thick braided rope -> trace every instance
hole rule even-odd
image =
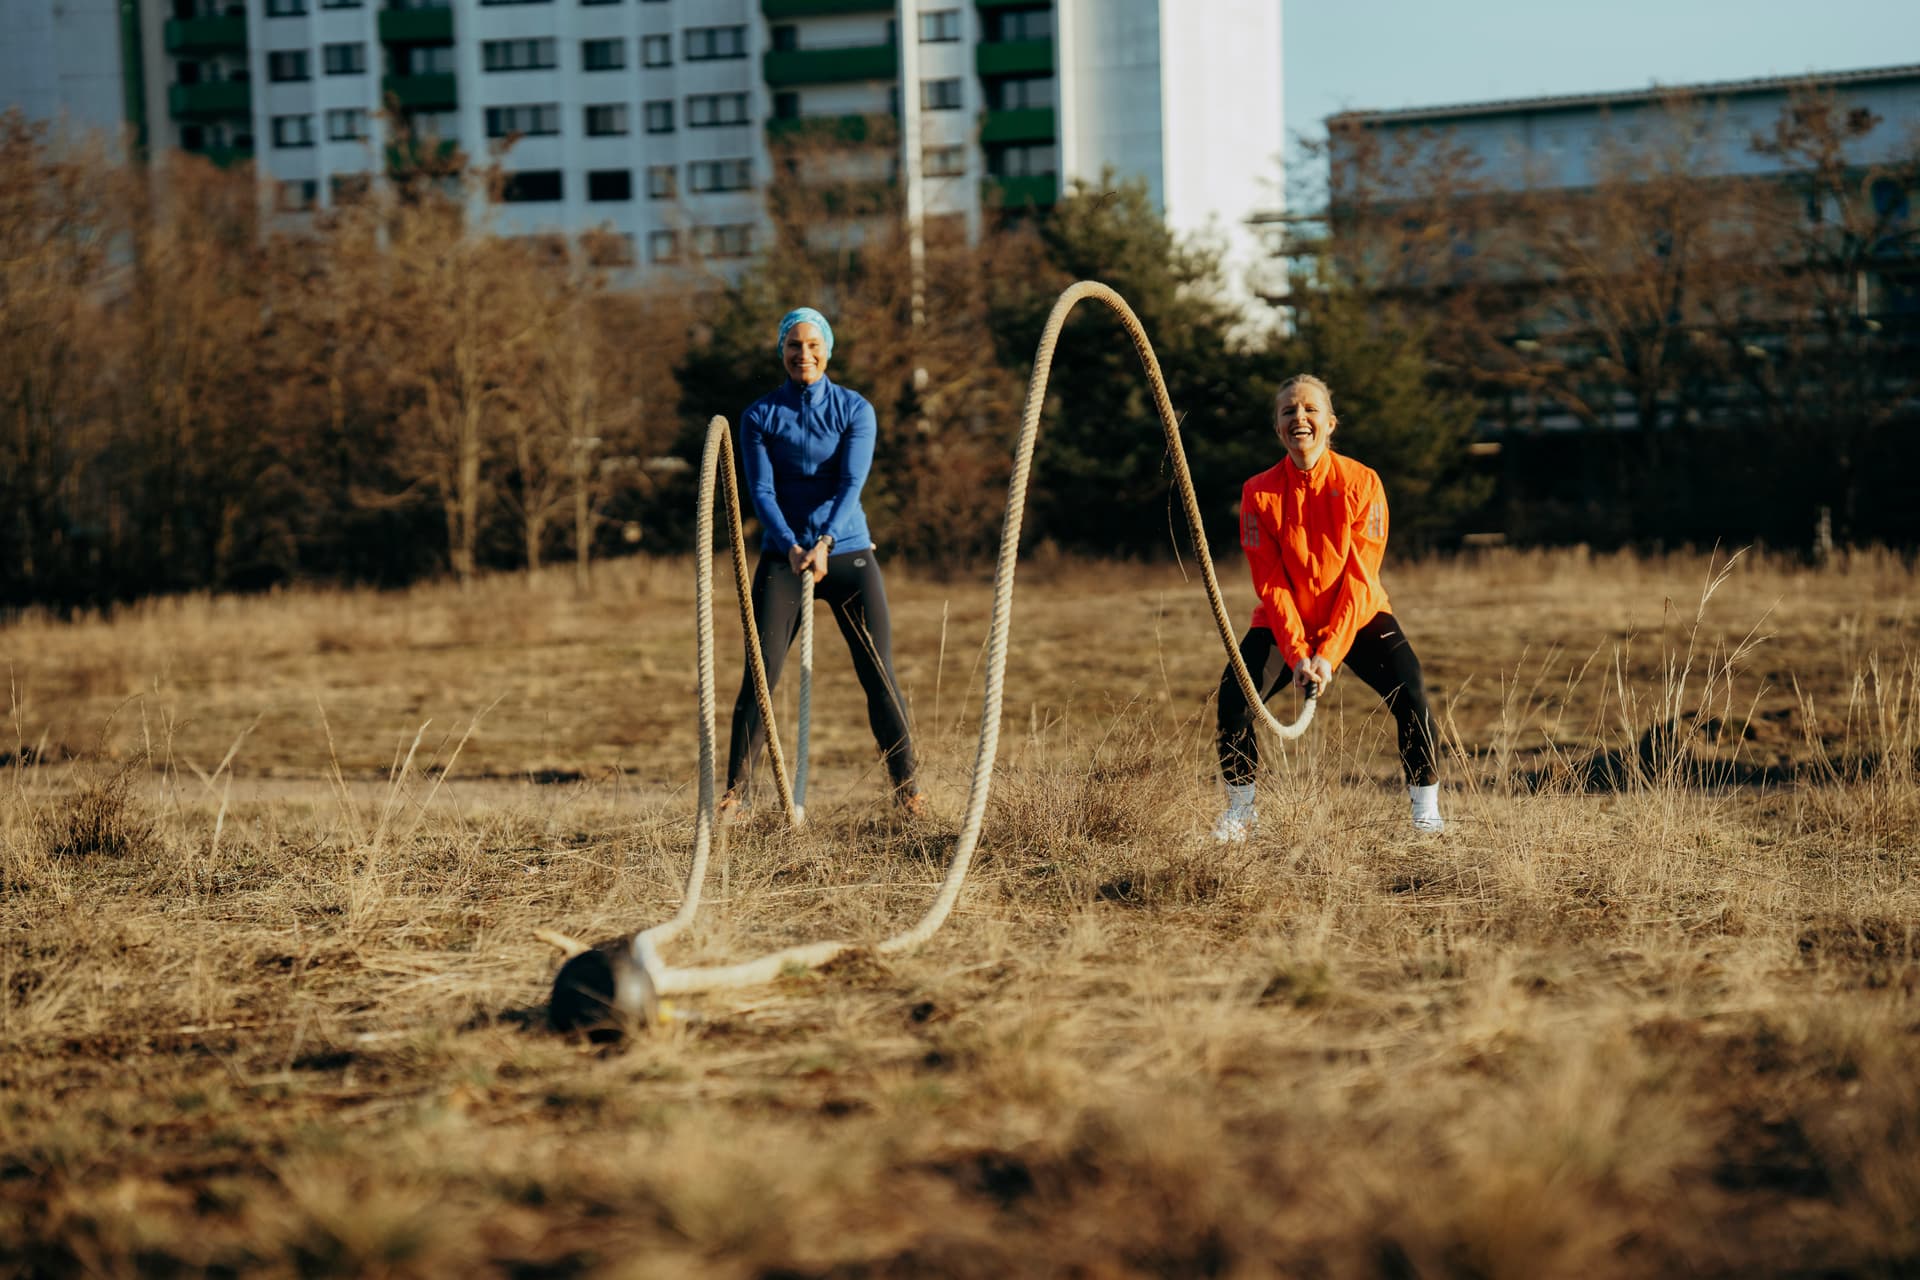
[[[795,796],[789,786],[768,682],[759,646],[747,568],[744,535],[729,427],[724,416],[711,417],[703,451],[696,520],[696,644],[699,717],[699,773],[694,856],[682,902],[672,919],[634,937],[634,954],[654,956],[651,965],[658,967],[656,946],[683,931],[696,916],[707,876],[716,822],[716,677],[713,611],[713,529],[717,481],[725,494],[730,548],[736,583],[740,618],[756,699],[766,732],[777,792],[792,826],[800,826],[801,817]],[[811,609],[810,582],[803,592],[803,605]],[[806,684],[803,680],[802,715],[806,713]]]
[[[1037,347],[1009,489],[996,573],[981,723],[968,803],[947,873],[929,908],[914,925],[879,942],[873,949],[881,955],[906,951],[921,945],[941,927],[959,898],[983,826],[999,736],[1017,554],[1031,467],[1054,349],[1068,313],[1085,297],[1103,302],[1119,317],[1143,363],[1174,464],[1175,476],[1219,634],[1249,705],[1260,710],[1264,724],[1285,739],[1297,738],[1312,720],[1315,703],[1308,699],[1294,724],[1282,724],[1266,710],[1254,680],[1241,658],[1214,571],[1175,416],[1152,346],[1136,315],[1118,293],[1097,282],[1083,281],[1070,286],[1056,301]],[[859,946],[849,941],[827,941],[791,947],[733,965],[671,969],[660,961],[655,944],[671,936],[663,925],[635,936],[632,950],[660,995],[765,984],[793,968],[816,968]],[[704,875],[704,849],[697,834],[711,825],[712,715],[702,712],[702,816],[697,822],[694,876]],[[685,901],[697,901],[698,887],[691,883]],[[710,588],[697,594],[697,607],[710,598]],[[710,681],[710,666],[702,664],[702,681]]]
[[[702,511],[707,514],[712,503],[711,474],[717,462],[724,461],[723,476],[729,524],[728,532],[745,647],[757,703],[761,713],[777,794],[792,826],[800,825],[774,715],[771,691],[757,637],[756,622],[752,604],[743,527],[729,427],[725,418],[717,415],[710,419],[706,446],[709,456],[717,448],[718,458],[703,456]],[[711,517],[708,513],[705,540],[700,544],[704,577],[711,579]],[[705,625],[711,627],[711,582]]]

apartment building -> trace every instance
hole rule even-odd
[[[251,158],[274,209],[287,217],[333,205],[380,178],[397,155],[385,107],[396,106],[416,145],[458,146],[477,159],[497,154],[508,175],[496,224],[507,235],[609,229],[625,239],[639,264],[670,263],[694,248],[708,261],[750,257],[765,221],[762,198],[780,141],[795,131],[823,127],[855,135],[876,120],[892,120],[899,149],[882,178],[904,183],[909,214],[954,220],[971,236],[1004,211],[1048,208],[1072,179],[1139,178],[1177,230],[1213,230],[1230,246],[1252,251],[1246,219],[1278,201],[1281,140],[1280,0],[129,0],[120,13],[125,114],[156,155],[175,148],[229,163]],[[100,0],[0,0],[5,16],[48,15]]]

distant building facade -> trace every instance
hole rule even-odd
[[[1799,76],[1338,115],[1328,118],[1327,204],[1310,222],[1287,221],[1288,253],[1364,290],[1373,306],[1401,305],[1423,325],[1438,378],[1478,398],[1478,457],[1500,477],[1500,497],[1486,525],[1526,540],[1799,539],[1830,524],[1850,537],[1920,541],[1920,296],[1920,64]]]
[[[1920,64],[1822,74],[1336,115],[1329,119],[1328,203],[1319,226],[1327,238],[1309,237],[1307,243],[1338,244],[1348,270],[1364,278],[1380,265],[1368,255],[1395,237],[1397,212],[1426,200],[1430,216],[1437,187],[1429,161],[1458,174],[1457,223],[1430,229],[1430,238],[1452,238],[1453,254],[1389,286],[1401,292],[1440,294],[1463,285],[1504,284],[1514,295],[1564,289],[1566,276],[1499,248],[1530,200],[1558,199],[1561,217],[1609,184],[1627,187],[1671,175],[1676,156],[1684,156],[1684,177],[1710,202],[1715,191],[1772,192],[1782,218],[1811,230],[1835,222],[1835,210],[1802,193],[1808,156],[1761,146],[1812,95],[1831,99],[1840,128],[1833,134],[1833,178],[1864,192],[1876,245],[1858,261],[1852,305],[1859,324],[1913,326],[1920,321],[1920,242],[1912,213],[1920,199],[1914,184],[1920,158]],[[1759,204],[1728,200],[1727,217],[1751,216]],[[1568,415],[1548,413],[1547,425],[1573,425]]]
[[[292,216],[349,199],[387,169],[387,104],[398,106],[415,139],[441,139],[482,160],[512,137],[499,230],[510,235],[607,229],[626,239],[638,263],[669,263],[694,246],[709,260],[744,258],[755,251],[777,142],[798,129],[891,119],[899,151],[888,180],[904,183],[910,212],[963,223],[970,237],[1002,209],[1049,208],[1073,179],[1140,179],[1176,230],[1217,233],[1230,249],[1251,255],[1247,216],[1274,203],[1282,143],[1280,0],[127,0],[0,0],[0,20],[10,32],[0,78],[29,114],[99,127],[126,122],[152,155],[185,150],[224,164],[252,160],[276,210]]]
[[[1695,151],[1709,160],[1698,176],[1764,178],[1782,172],[1782,162],[1752,150],[1752,136],[1768,131],[1797,94],[1812,88],[1834,92],[1848,105],[1874,112],[1886,125],[1854,144],[1850,159],[1861,167],[1890,160],[1920,132],[1920,64],[1881,68],[1610,92],[1494,101],[1382,111],[1348,111],[1329,117],[1331,185],[1336,201],[1344,188],[1356,137],[1382,139],[1442,135],[1477,160],[1480,182],[1498,191],[1591,186],[1601,175],[1599,163],[1611,147],[1644,147],[1665,126],[1667,105],[1675,95],[1687,96],[1705,107],[1698,126],[1711,132],[1706,146]]]

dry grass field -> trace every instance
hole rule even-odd
[[[1000,765],[978,864],[953,920],[915,955],[856,959],[755,990],[681,1001],[678,1021],[624,1045],[553,1036],[540,1019],[558,956],[533,930],[603,939],[671,915],[692,845],[696,745],[691,565],[634,561],[603,567],[591,596],[505,578],[475,588],[162,601],[68,624],[27,618],[0,629],[12,698],[0,800],[0,1274],[384,1276],[1891,1276],[1920,1274],[1920,579],[1897,557],[1864,554],[1817,572],[1777,560],[1507,554],[1389,567],[1387,582],[1447,721],[1446,836],[1413,835],[1377,700],[1343,678],[1300,745],[1266,751],[1257,839],[1212,846],[1211,696],[1222,662],[1199,586],[1173,570],[1038,559],[1022,567]],[[989,584],[925,580],[891,567],[897,643],[937,820],[905,828],[892,817],[839,638],[823,628],[810,828],[796,835],[760,819],[730,830],[701,921],[669,959],[720,961],[815,937],[877,938],[917,916],[951,849],[974,749]],[[741,663],[732,615],[721,618],[722,733]],[[1238,618],[1251,602],[1240,566],[1222,565]]]

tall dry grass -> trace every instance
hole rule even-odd
[[[1858,556],[1819,573],[1777,559],[1507,554],[1391,568],[1387,582],[1444,711],[1449,834],[1426,840],[1408,830],[1384,713],[1357,681],[1337,680],[1312,734],[1264,762],[1259,837],[1243,847],[1212,846],[1211,695],[1221,665],[1196,588],[1171,570],[1051,563],[1022,578],[1003,752],[979,863],[953,922],[915,956],[854,959],[756,991],[689,1001],[661,1033],[616,1047],[550,1037],[538,1014],[556,960],[535,927],[598,939],[666,917],[690,854],[693,755],[690,588],[682,565],[623,564],[590,598],[504,579],[458,590],[160,602],[66,625],[32,618],[0,631],[17,689],[0,827],[0,1270],[52,1274],[544,1275],[1297,1274],[1406,1276],[1903,1275],[1920,1266],[1914,847],[1920,831],[1913,570],[1894,556]],[[944,866],[972,752],[987,585],[920,580],[894,569],[895,634],[940,822],[914,828],[893,817],[843,655],[823,644],[809,829],[731,828],[700,923],[673,958],[718,961],[814,937],[879,938],[919,912]]]

